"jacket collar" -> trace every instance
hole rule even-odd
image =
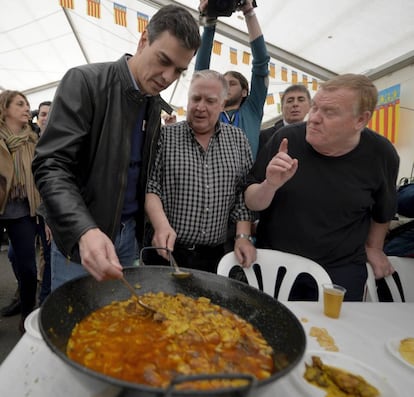
[[[173,110],[171,106],[159,95],[147,97],[140,92],[136,87],[133,82],[131,74],[127,64],[127,59],[133,55],[128,54],[124,54],[117,62],[119,69],[119,73],[121,82],[127,98],[139,104],[141,104],[148,99],[150,102],[158,102],[161,107],[161,109],[165,111],[169,114],[171,114]]]

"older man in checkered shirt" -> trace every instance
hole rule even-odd
[[[224,247],[229,219],[236,224],[235,245],[234,251],[240,263],[244,266],[250,266],[256,258],[256,251],[251,239],[250,232],[253,215],[244,204],[243,188],[247,174],[252,165],[252,156],[249,144],[242,130],[234,126],[219,122],[219,113],[223,110],[228,88],[226,80],[220,73],[209,70],[194,72],[189,90],[187,112],[187,120],[163,127],[152,173],[148,181],[145,207],[152,226],[150,237],[153,247],[164,247],[174,252],[175,259],[183,266],[211,272],[215,272],[219,261],[224,254]],[[167,250],[158,250],[158,255],[152,252],[145,257],[145,264],[165,264],[168,256]]]

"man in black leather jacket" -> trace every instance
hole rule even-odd
[[[139,239],[143,229],[143,216],[146,179],[152,164],[155,147],[159,136],[161,110],[172,111],[158,94],[172,84],[188,66],[200,44],[199,30],[196,20],[183,8],[172,4],[160,9],[151,19],[139,41],[136,54],[132,56],[127,54],[115,62],[93,64],[77,67],[68,71],[61,81],[54,98],[46,129],[36,149],[33,167],[36,183],[42,197],[44,206],[43,213],[53,235],[52,256],[52,290],[65,281],[85,272],[84,268],[98,280],[122,277],[122,266],[131,266],[135,257],[135,233]]]

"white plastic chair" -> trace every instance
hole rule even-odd
[[[394,279],[391,275],[384,278],[391,295],[394,302],[414,302],[414,258],[407,258],[403,257],[389,256],[388,258],[398,274],[400,279],[404,296],[402,296]],[[367,262],[368,277],[366,287],[366,301],[378,302],[379,300],[375,278],[372,267]]]
[[[379,302],[379,300],[375,278],[375,276],[371,265],[367,262],[366,264],[367,270],[367,275],[368,273],[366,284],[365,286],[364,301],[371,302]]]
[[[248,284],[259,289],[259,281],[253,267],[259,267],[262,275],[263,291],[281,301],[287,301],[293,285],[299,274],[306,273],[312,276],[315,280],[318,286],[318,299],[320,302],[323,298],[323,294],[322,283],[332,283],[331,278],[322,266],[312,260],[296,255],[275,250],[265,249],[257,249],[257,258],[254,264],[249,268],[242,268],[247,278]],[[230,252],[221,259],[218,265],[217,274],[225,276],[229,276],[231,270],[236,266],[241,268],[236,259],[234,252]],[[276,282],[281,279],[279,269],[284,268],[286,272],[281,282],[277,296],[275,296],[275,290]]]

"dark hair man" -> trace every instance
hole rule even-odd
[[[259,152],[273,134],[281,128],[287,125],[304,121],[305,118],[309,111],[311,102],[311,97],[308,89],[303,85],[299,84],[295,84],[288,87],[284,92],[281,98],[282,119],[279,120],[271,127],[260,131],[259,142]]]
[[[53,234],[52,251],[52,289],[87,270],[98,280],[122,277],[122,266],[132,266],[136,253],[135,239],[141,240],[144,221],[143,215],[146,179],[152,165],[154,152],[160,129],[161,109],[172,110],[159,95],[185,71],[200,45],[200,38],[198,24],[188,11],[177,5],[167,5],[159,10],[151,19],[146,29],[141,35],[135,55],[126,54],[116,62],[93,64],[73,68],[63,77],[55,96],[46,129],[37,147],[33,167],[35,178],[44,203],[45,219]]]

